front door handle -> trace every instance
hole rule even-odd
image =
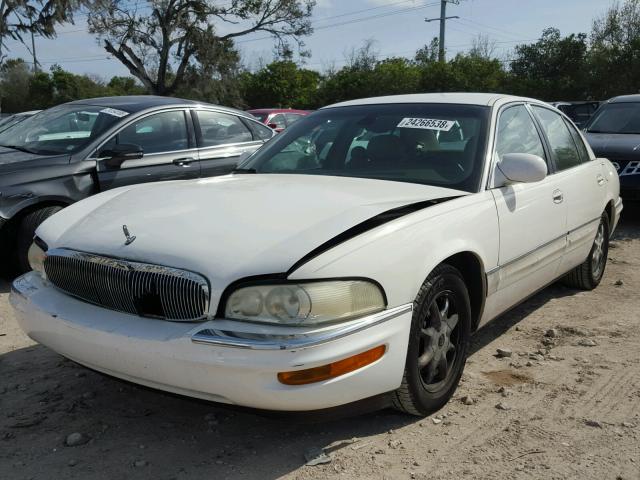
[[[553,199],[554,203],[558,204],[563,202],[563,193],[559,190],[555,190],[553,193]]]
[[[605,181],[606,181],[603,175],[599,174],[598,174],[596,178],[597,180],[598,185],[600,186],[604,185]]]
[[[191,157],[184,157],[182,158],[178,158],[173,160],[172,163],[177,166],[184,167],[190,167],[190,164],[195,161],[195,159]]]

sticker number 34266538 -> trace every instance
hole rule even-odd
[[[423,118],[403,118],[397,126],[399,128],[412,128],[434,130],[449,131],[453,126],[455,122],[454,121]]]

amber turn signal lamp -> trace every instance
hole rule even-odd
[[[337,377],[361,368],[374,362],[381,358],[384,354],[386,350],[386,346],[382,345],[361,353],[336,362],[318,367],[303,370],[278,373],[278,380],[282,383],[288,385],[303,385],[322,381]]]

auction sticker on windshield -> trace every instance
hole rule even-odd
[[[403,118],[397,126],[399,128],[412,128],[433,130],[448,131],[452,128],[455,123],[454,121],[423,118]]]
[[[102,113],[121,118],[126,116],[129,115],[129,112],[124,111],[112,108],[106,108],[99,111]]]

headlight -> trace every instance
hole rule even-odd
[[[31,268],[35,271],[39,272],[42,276],[46,276],[44,266],[44,262],[47,257],[45,250],[39,246],[36,242],[33,242],[30,247],[28,251],[28,261]]]
[[[242,287],[234,291],[229,297],[225,306],[225,318],[286,325],[311,326],[349,320],[381,311],[386,307],[385,297],[380,287],[371,281],[361,280],[338,280],[297,283],[289,283],[266,285],[257,285]]]

